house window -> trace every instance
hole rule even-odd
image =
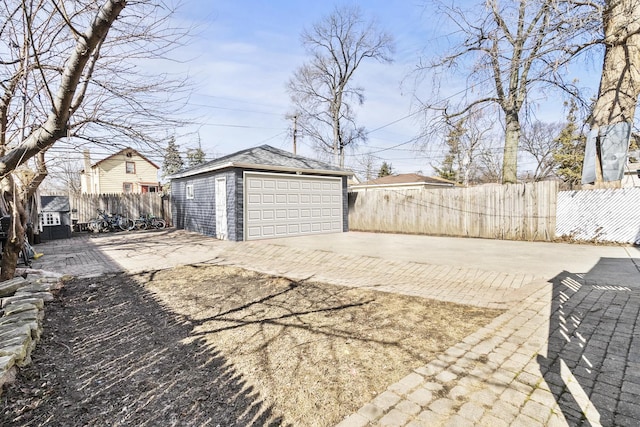
[[[59,212],[44,212],[41,217],[41,225],[44,226],[52,226],[61,225],[60,214]]]
[[[129,174],[134,174],[136,173],[135,162],[127,161],[125,163],[126,173]]]
[[[158,187],[156,186],[145,185],[141,185],[141,191],[143,194],[146,193],[153,193],[158,192]]]
[[[194,191],[193,184],[190,184],[186,186],[186,199],[194,199]]]
[[[123,193],[132,193],[133,191],[133,184],[131,183],[126,182],[124,183],[123,184]]]

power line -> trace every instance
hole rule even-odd
[[[201,104],[193,103],[189,103],[190,106],[193,106],[205,108],[218,109],[222,110],[239,112],[250,113],[262,114],[269,115],[280,116],[283,114],[263,111],[251,110],[232,108]]]

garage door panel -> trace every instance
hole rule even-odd
[[[245,172],[246,227],[248,240],[273,237],[291,236],[305,234],[342,231],[343,200],[342,193],[342,183],[340,178],[330,178],[283,174],[277,177],[273,174]]]
[[[260,237],[262,234],[262,227],[249,227],[247,230],[247,237],[248,239],[255,238],[260,238]]]
[[[262,188],[263,181],[261,180],[252,180],[248,182],[248,187],[252,189],[255,189]]]

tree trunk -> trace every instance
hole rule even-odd
[[[2,195],[9,209],[11,216],[11,227],[9,228],[8,237],[2,251],[2,259],[0,265],[0,281],[8,280],[14,278],[18,257],[24,243],[25,234],[26,214],[22,201],[18,192],[14,184],[13,179],[10,174],[2,180]]]
[[[505,133],[505,142],[503,159],[502,180],[502,184],[517,183],[517,158],[520,135],[520,126],[518,114],[517,112],[510,112],[505,115],[506,130]]]
[[[0,281],[4,281],[12,279],[14,277],[17,266],[18,259],[21,248],[22,249],[24,242],[24,232],[21,236],[17,236],[14,240],[8,239],[3,249],[0,276]],[[17,228],[22,228],[21,226]]]
[[[640,91],[640,8],[637,0],[608,0],[607,5],[603,13],[603,22],[605,37],[605,51],[600,86],[597,100],[595,104],[590,124],[592,131],[596,130],[603,126],[624,122],[633,123],[636,105]],[[596,186],[603,184],[601,153],[597,148],[596,153]]]

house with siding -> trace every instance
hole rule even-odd
[[[267,145],[263,145],[235,153],[170,175],[171,184],[172,222],[176,228],[189,230],[220,239],[238,241],[348,231],[347,179],[354,173],[316,160],[296,155]]]
[[[81,172],[81,191],[86,194],[133,193],[160,192],[160,184],[158,180],[159,167],[134,149],[129,147],[103,159],[92,165],[89,150],[84,150],[84,168]]]

